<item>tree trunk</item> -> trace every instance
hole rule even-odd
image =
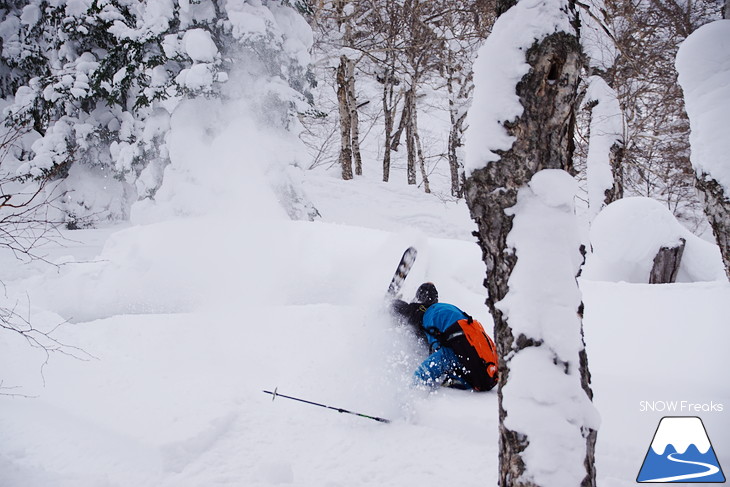
[[[473,89],[473,71],[469,71],[467,75],[458,81],[455,75],[456,70],[449,69],[447,80],[447,85],[449,96],[450,128],[448,142],[447,155],[449,163],[451,182],[451,195],[455,197],[460,198],[464,196],[463,182],[464,176],[462,151],[463,143],[464,124],[467,114],[466,108]],[[454,85],[458,85],[459,89],[455,90]]]
[[[384,144],[383,167],[383,181],[388,183],[389,179],[391,162],[391,145],[393,138],[393,134],[395,107],[393,102],[394,98],[394,93],[393,76],[392,71],[386,70],[383,82],[383,93],[384,131]]]
[[[350,112],[348,100],[347,65],[348,61],[345,56],[341,56],[336,78],[337,82],[337,93],[339,109],[341,142],[340,155],[339,159],[342,170],[342,178],[350,181],[353,177],[351,137],[352,130]]]
[[[712,228],[721,253],[727,277],[730,281],[730,195],[725,194],[723,188],[717,181],[706,174],[703,174],[696,179],[696,185],[702,197],[706,215]]]
[[[447,84],[449,88],[450,97],[449,101],[450,123],[450,129],[449,133],[447,155],[449,163],[451,182],[451,195],[459,198],[463,197],[463,164],[460,155],[463,144],[463,123],[466,117],[466,112],[461,105],[465,102],[459,103],[458,98],[465,98],[462,93],[466,87],[462,86],[458,93],[454,93],[453,87],[454,79],[452,74],[450,74]],[[465,82],[471,83],[470,79]]]
[[[393,135],[391,147],[392,150],[397,152],[403,132],[409,119],[409,115],[408,112],[410,107],[409,106],[407,98],[404,101],[403,108],[401,113],[401,117],[399,122],[398,127]],[[406,96],[408,93],[406,91]]]
[[[451,127],[449,133],[447,154],[449,163],[451,186],[451,195],[458,198],[462,197],[463,193],[461,181],[461,174],[457,152],[461,144],[461,140],[459,132],[457,128],[453,110],[450,110],[451,114]],[[450,100],[450,106],[452,103]]]
[[[413,135],[418,163],[422,178],[425,193],[430,193],[430,184],[425,164],[425,159],[422,148],[420,137],[418,132],[417,109],[415,98],[415,95],[412,99],[412,105],[409,111],[411,115]]]
[[[581,47],[577,35],[557,32],[534,44],[526,53],[526,60],[531,68],[515,88],[525,111],[516,120],[501,122],[507,132],[516,139],[508,151],[499,151],[500,159],[474,171],[466,181],[466,197],[472,217],[478,225],[477,237],[487,269],[485,284],[489,292],[487,302],[495,323],[495,336],[500,358],[499,368],[500,380],[498,391],[499,404],[500,460],[499,484],[503,487],[538,486],[527,473],[529,458],[522,455],[532,439],[526,434],[510,428],[505,420],[509,413],[511,420],[520,420],[520,409],[508,410],[505,406],[505,394],[509,394],[510,364],[526,350],[547,345],[539,338],[514,333],[508,319],[496,304],[508,295],[508,282],[518,260],[515,250],[507,241],[516,211],[505,211],[515,207],[519,190],[525,187],[535,174],[544,169],[562,169],[572,173],[574,111],[580,68]],[[596,431],[589,426],[578,425],[586,447],[582,469],[586,473],[579,482],[582,487],[595,486],[594,458]],[[575,358],[580,376],[580,384],[587,397],[592,398],[585,348]],[[561,412],[548,408],[541,409],[545,422],[566,420],[555,416]],[[541,365],[546,367],[570,365],[550,362]],[[513,2],[507,1],[499,10],[506,11]],[[575,312],[579,317],[582,305]]]
[[[623,198],[624,194],[623,158],[624,160],[625,149],[623,144],[616,143],[610,148],[609,157],[609,161],[613,177],[613,187],[605,191],[605,196],[604,203],[606,205]]]
[[[358,107],[355,86],[355,61],[348,59],[347,62],[347,99],[351,130],[351,145],[356,175],[362,175],[362,160],[360,148],[359,133],[359,118],[357,108]]]
[[[677,276],[686,242],[685,238],[680,238],[679,244],[673,247],[661,247],[654,259],[652,268],[650,272],[649,283],[653,284],[674,283]]]
[[[485,250],[484,257],[487,268],[489,297],[488,306],[498,315],[502,314],[493,305],[505,297],[507,290],[507,280],[514,266],[515,256],[502,254],[507,249],[506,238],[512,226],[512,216],[505,213],[504,209],[515,206],[518,189],[527,184],[533,175],[540,170],[548,168],[559,168],[574,172],[572,167],[574,116],[573,109],[579,69],[573,65],[577,62],[580,47],[576,39],[563,33],[556,33],[530,49],[526,56],[531,69],[516,88],[524,109],[523,115],[514,121],[507,121],[503,124],[510,135],[517,137],[511,149],[501,154],[501,160],[474,171],[467,181],[466,195],[473,217],[479,225],[479,240]],[[568,79],[560,83],[548,84],[550,72],[561,71]]]
[[[457,154],[458,148],[461,144],[460,134],[457,125],[459,118],[458,108],[454,86],[455,82],[454,69],[452,69],[453,61],[453,57],[451,51],[449,51],[447,71],[447,88],[449,95],[449,104],[450,126],[447,148],[447,155],[449,163],[451,186],[451,195],[457,197],[461,197],[463,193],[462,188],[459,167],[459,162]]]
[[[407,112],[404,108],[404,117],[407,113],[405,123],[407,158],[407,181],[409,185],[413,185],[417,184],[416,177],[416,161],[415,138],[415,128],[413,123],[414,97],[414,89],[410,88],[406,93],[405,98],[405,103],[408,107]]]

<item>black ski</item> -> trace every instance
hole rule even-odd
[[[400,291],[404,281],[412,267],[415,261],[417,253],[416,249],[413,247],[409,247],[404,253],[399,263],[388,288],[387,295],[391,299],[396,297]]]

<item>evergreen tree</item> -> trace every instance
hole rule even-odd
[[[256,74],[271,88],[261,95],[261,113],[272,123],[287,129],[296,124],[296,113],[308,108],[304,96],[308,83],[306,61],[286,43],[293,38],[278,21],[286,22],[283,8],[298,15],[286,1],[230,0],[193,3],[180,1],[94,0],[90,5],[72,0],[62,0],[50,4],[42,0],[15,1],[2,12],[0,82],[3,97],[12,97],[12,103],[6,110],[6,125],[33,129],[38,138],[22,156],[23,162],[16,174],[24,180],[63,180],[64,210],[69,227],[80,226],[102,219],[128,218],[130,204],[138,199],[153,197],[162,182],[163,170],[170,160],[165,140],[171,116],[181,99],[198,97],[211,98],[240,95],[224,88],[230,72],[243,57],[256,66]],[[288,88],[281,90],[279,80]]]

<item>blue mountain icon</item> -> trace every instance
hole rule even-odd
[[[726,480],[708,436],[700,418],[694,417],[664,417],[660,422],[637,478],[637,482],[665,483],[674,482],[703,483],[722,483]]]

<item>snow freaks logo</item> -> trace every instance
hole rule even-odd
[[[700,483],[722,483],[726,480],[701,419],[697,417],[663,417],[660,422],[637,477],[637,482],[644,483],[662,483],[677,482]]]

